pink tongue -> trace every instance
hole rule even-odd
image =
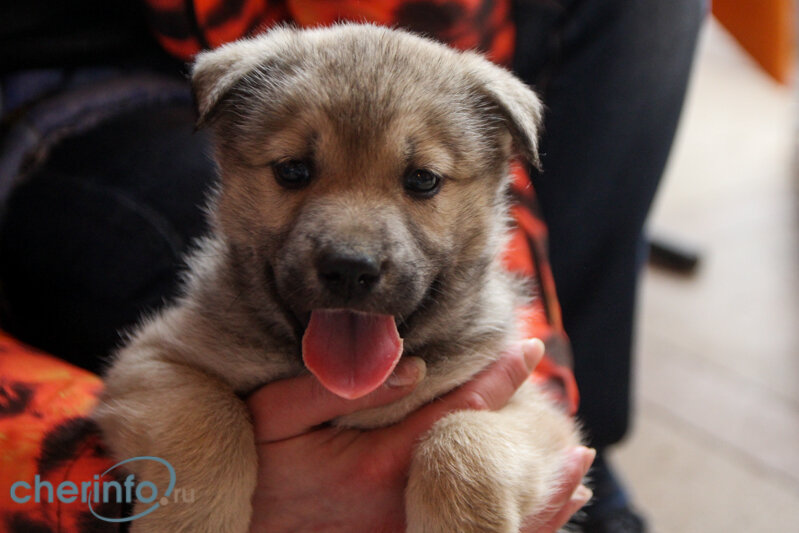
[[[312,312],[309,324],[302,340],[303,359],[306,366],[328,390],[344,398],[351,399],[362,397],[380,386],[392,372],[402,353],[402,340],[398,334],[393,316],[361,313],[345,310],[317,310]]]

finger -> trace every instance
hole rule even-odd
[[[571,450],[567,458],[563,474],[563,483],[556,493],[550,498],[545,511],[534,517],[530,517],[527,527],[523,528],[523,533],[555,533],[568,522],[571,516],[575,513],[589,501],[592,495],[592,491],[580,483],[587,472],[596,455],[596,451],[581,446]]]
[[[579,511],[582,507],[586,505],[593,495],[592,490],[580,484],[572,495],[567,503],[550,521],[543,529],[540,533],[555,533],[561,530],[569,521],[573,515]]]
[[[247,399],[247,404],[253,417],[256,442],[263,443],[286,439],[305,433],[312,428],[330,420],[360,410],[387,404],[397,400],[411,392],[424,377],[426,368],[424,361],[414,356],[402,359],[385,384],[373,392],[361,398],[349,400],[340,397],[325,389],[313,375],[306,375],[282,380],[268,384],[258,390]]]
[[[412,448],[419,437],[437,421],[449,413],[463,409],[486,410],[496,410],[506,405],[520,385],[525,382],[543,355],[544,349],[543,342],[538,339],[530,339],[514,345],[505,352],[499,359],[469,382],[415,412],[398,425],[390,429],[390,436],[402,450]]]

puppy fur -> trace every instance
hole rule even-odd
[[[118,353],[106,377],[106,390],[95,415],[116,458],[158,455],[175,467],[179,486],[195,490],[194,504],[171,504],[133,522],[133,532],[243,532],[248,530],[257,465],[251,422],[241,397],[264,383],[305,372],[300,343],[311,309],[337,307],[394,315],[404,342],[403,357],[418,357],[426,363],[426,377],[411,395],[393,404],[352,414],[333,421],[340,426],[369,428],[392,424],[423,404],[461,384],[491,363],[515,336],[514,309],[530,291],[503,270],[499,258],[506,240],[508,164],[518,154],[537,164],[536,142],[542,107],[532,91],[507,72],[474,53],[460,52],[405,32],[366,25],[340,25],[332,28],[305,30],[282,28],[199,55],[191,75],[202,125],[213,127],[220,182],[209,211],[214,229],[192,256],[183,296],[167,309],[145,320]],[[438,421],[415,450],[406,495],[407,529],[412,532],[517,532],[525,517],[539,511],[558,485],[566,449],[580,442],[575,424],[532,385],[524,385],[505,408],[495,412],[462,410]],[[312,265],[320,249],[343,246],[377,256],[386,271],[369,297],[344,301],[325,292]],[[313,181],[301,190],[286,190],[275,181],[274,161],[312,160]],[[429,169],[444,177],[440,192],[429,199],[414,198],[403,190],[402,177],[412,168]],[[166,487],[164,469],[141,462],[135,475]]]

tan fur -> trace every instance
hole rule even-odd
[[[192,74],[201,123],[214,126],[221,181],[211,209],[214,229],[193,254],[184,296],[168,309],[145,321],[121,350],[106,378],[106,392],[95,416],[117,458],[152,455],[166,459],[176,468],[179,486],[196,489],[194,504],[172,504],[132,523],[134,532],[246,532],[256,469],[252,428],[240,396],[270,381],[304,372],[299,343],[311,309],[337,305],[320,287],[311,264],[320,247],[344,245],[373,254],[390,266],[371,297],[352,305],[359,310],[395,315],[404,341],[404,356],[420,356],[427,364],[426,378],[410,396],[389,406],[363,411],[334,421],[342,426],[375,427],[393,423],[428,401],[463,383],[493,361],[515,335],[513,309],[522,299],[519,283],[503,271],[498,259],[505,241],[507,166],[515,152],[536,163],[536,132],[542,108],[534,94],[513,76],[474,53],[461,53],[403,32],[362,25],[342,25],[333,28],[301,31],[284,28],[199,55]],[[406,495],[409,532],[517,531],[522,519],[540,508],[557,486],[565,450],[579,441],[574,424],[531,385],[524,385],[505,409],[495,412],[458,412],[439,421],[417,448]],[[276,183],[270,163],[280,159],[313,158],[315,177],[310,187],[287,192]],[[410,198],[402,189],[401,179],[408,167],[432,169],[446,177],[440,193],[429,199]],[[147,471],[134,473],[158,483],[161,472]]]

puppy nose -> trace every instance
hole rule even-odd
[[[320,256],[316,265],[319,277],[323,284],[333,293],[342,296],[354,296],[367,293],[377,284],[381,275],[380,265],[376,259],[364,254],[340,252],[329,252]]]

